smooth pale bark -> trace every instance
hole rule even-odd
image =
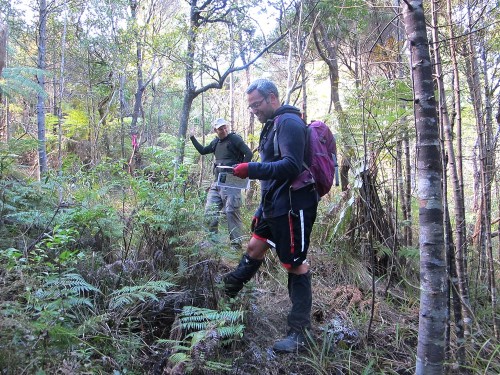
[[[462,192],[461,191],[458,176],[450,117],[448,112],[444,80],[443,76],[441,55],[438,31],[438,13],[439,5],[437,0],[431,1],[432,9],[432,27],[434,66],[437,85],[439,96],[439,117],[443,142],[443,155],[445,148],[447,153],[447,159],[443,165],[443,198],[445,214],[445,228],[451,227],[449,212],[447,193],[448,182],[446,170],[448,170],[452,180],[453,188],[453,196],[455,204],[455,220],[457,232],[456,237],[459,248],[463,248],[465,239],[459,235],[464,232],[465,218],[465,209]],[[456,357],[458,361],[463,363],[465,356],[464,348],[462,344],[464,340],[464,326],[461,312],[455,308],[455,331],[458,345],[458,349]],[[451,231],[445,230],[445,244],[448,257],[448,261],[455,258],[454,254],[449,253],[456,250]],[[454,287],[458,287],[457,279],[452,279]],[[454,300],[455,304],[460,305],[460,300]],[[455,268],[454,264],[447,267]]]
[[[38,42],[38,56],[37,67],[41,72],[37,75],[38,83],[40,87],[40,92],[37,98],[37,126],[38,132],[37,136],[38,142],[39,170],[41,176],[47,171],[46,135],[45,116],[45,79],[44,75],[46,52],[46,28],[48,12],[46,2],[46,0],[39,0],[39,19]]]
[[[457,328],[463,331],[463,337],[459,332],[457,335],[457,343],[459,347],[464,344],[460,340],[465,340],[470,334],[470,309],[468,279],[467,249],[464,194],[463,169],[462,135],[461,94],[460,80],[455,38],[452,19],[452,7],[451,0],[447,0],[447,17],[449,37],[449,44],[453,75],[454,114],[456,154],[455,158],[450,158],[456,169],[456,174],[453,175],[453,181],[455,205],[455,220],[456,250],[455,257],[456,279],[452,278],[452,282],[457,283],[458,289],[460,293],[460,304],[464,304],[461,313],[463,318],[459,320],[457,307],[455,305],[455,320],[457,325],[463,325]],[[448,148],[453,148],[452,129],[449,129],[450,134],[447,141]]]
[[[448,295],[446,257],[444,239],[442,189],[442,167],[435,95],[433,89],[433,75],[426,29],[426,25],[422,1],[404,2],[403,13],[410,54],[414,96],[414,111],[417,134],[417,176],[419,207],[420,279],[420,300],[419,323],[416,369],[416,375],[444,374],[445,346],[445,336],[448,313],[447,300]]]
[[[8,29],[6,24],[0,19],[0,77],[2,72],[6,65],[7,55],[7,47]],[[0,126],[0,141],[8,141],[8,124],[7,107],[6,105],[1,109],[5,111],[5,114],[2,113],[0,120],[1,121]],[[0,93],[0,104],[3,100],[2,93]]]
[[[410,144],[409,135],[406,129],[403,136],[403,142],[405,153],[405,170],[406,174],[405,183],[405,197],[406,195],[405,201],[407,205],[406,218],[408,222],[408,226],[405,229],[405,235],[407,243],[407,246],[413,246],[413,231],[412,226],[413,218],[411,201],[412,199],[412,182],[411,163]]]
[[[491,215],[492,203],[491,201],[494,166],[493,134],[490,114],[488,122],[488,103],[489,93],[482,98],[481,91],[481,87],[480,72],[476,49],[481,50],[483,40],[470,31],[467,36],[467,42],[470,74],[468,78],[469,88],[471,93],[477,130],[479,158],[480,197],[481,201],[480,208],[478,215],[480,226],[479,240],[477,244],[480,253],[486,255],[486,263],[488,285],[490,294],[492,316],[494,336],[498,341],[500,334],[500,319],[498,315],[496,282],[491,231],[491,224],[492,220]],[[471,31],[475,22],[472,14],[474,9],[468,9],[469,25],[468,27]],[[488,90],[488,72],[484,71],[484,82],[485,90]]]

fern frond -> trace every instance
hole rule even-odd
[[[190,358],[186,353],[182,352],[176,352],[169,357],[169,361],[175,364],[183,362],[188,362],[192,360]]]
[[[221,338],[230,338],[238,336],[238,337],[242,337],[245,326],[240,324],[240,325],[233,326],[221,327],[217,328],[217,332]]]
[[[175,285],[169,281],[150,281],[142,285],[131,286],[127,286],[115,291],[110,294],[109,309],[117,309],[137,302],[138,301],[144,302],[148,300],[158,301],[157,294],[164,293],[170,287]]]
[[[9,97],[18,94],[26,98],[35,94],[47,95],[45,91],[41,89],[40,85],[33,80],[33,76],[43,74],[47,76],[48,72],[40,69],[27,67],[5,67],[1,75],[6,79],[0,84],[0,91]]]
[[[80,274],[74,273],[66,273],[61,276],[57,276],[48,280],[45,284],[46,287],[52,287],[59,288],[70,291],[76,294],[81,294],[85,293],[94,292],[100,293],[100,290],[87,282]]]
[[[90,299],[86,298],[78,297],[68,297],[70,298],[66,298],[63,300],[59,300],[59,299],[51,302],[45,305],[47,309],[53,309],[55,310],[61,307],[62,304],[64,308],[69,308],[81,306],[86,306],[92,309],[94,306]]]

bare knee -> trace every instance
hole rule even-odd
[[[264,258],[269,246],[267,243],[259,239],[252,237],[248,243],[247,248],[247,253],[250,258],[254,259],[258,259],[260,260]]]

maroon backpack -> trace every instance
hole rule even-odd
[[[335,138],[326,124],[321,121],[313,121],[307,126],[306,141],[306,146],[304,160],[304,171],[292,182],[291,186],[292,190],[297,190],[311,184],[315,184],[316,190],[321,197],[327,194],[330,190],[335,179],[337,187],[339,185],[338,180],[338,172],[336,143]],[[274,141],[274,151],[275,157],[279,155],[277,136],[275,130]],[[275,119],[274,127],[276,128],[276,124],[280,116]]]

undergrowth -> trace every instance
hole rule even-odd
[[[271,252],[257,276],[233,302],[223,299],[218,278],[234,266],[240,255],[229,248],[223,226],[218,236],[209,236],[203,228],[204,191],[198,191],[188,167],[175,172],[168,156],[152,149],[148,166],[131,175],[123,169],[123,161],[105,161],[95,169],[73,173],[70,179],[50,174],[42,183],[7,177],[7,158],[0,182],[0,368],[2,374],[38,373],[150,374],[174,373],[210,374],[220,373],[263,374],[293,373],[310,374],[413,374],[418,334],[418,250],[406,247],[388,270],[392,274],[378,277],[373,291],[371,275],[351,238],[342,235],[352,214],[354,201],[348,197],[322,201],[310,253],[313,275],[313,318],[312,345],[299,356],[275,356],[269,349],[285,323],[288,306],[285,274]],[[500,373],[498,344],[479,334],[467,352],[467,371],[471,374]],[[340,338],[336,324],[341,321],[351,329]],[[243,212],[247,225],[253,213],[251,201]],[[450,359],[449,369],[453,369],[454,361]]]

